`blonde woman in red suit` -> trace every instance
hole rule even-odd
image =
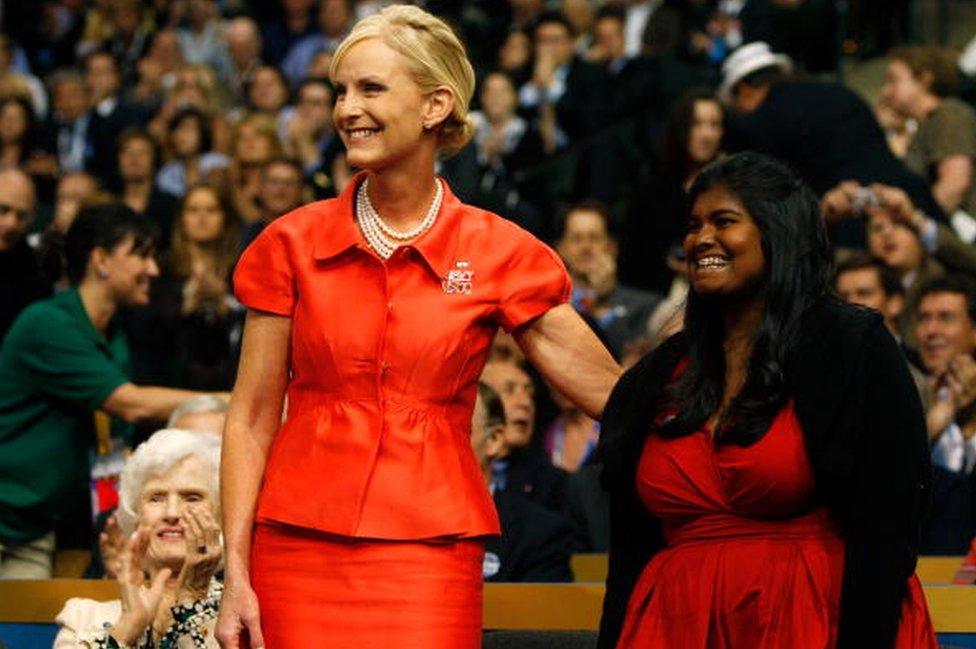
[[[461,43],[443,22],[415,7],[393,6],[358,23],[335,53],[331,73],[338,92],[333,120],[347,148],[349,164],[363,170],[337,199],[307,205],[274,221],[244,253],[235,274],[235,294],[249,307],[241,363],[225,431],[221,480],[226,556],[226,588],[216,635],[224,647],[399,649],[472,649],[480,646],[483,538],[499,533],[497,516],[468,442],[477,379],[497,327],[513,332],[527,355],[553,385],[597,418],[620,370],[566,301],[571,288],[563,264],[550,249],[507,220],[460,202],[434,173],[436,155],[459,148],[471,138],[467,110],[475,79]],[[280,425],[284,396],[288,398],[287,420]]]

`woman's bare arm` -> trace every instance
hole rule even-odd
[[[223,438],[221,469],[221,506],[226,552],[226,569],[228,581],[248,574],[248,561],[255,505],[269,449],[280,424],[288,371],[288,360],[291,323],[290,318],[249,310],[244,328],[243,345],[238,374],[232,395]]]
[[[528,358],[552,385],[581,408],[587,414],[596,419],[600,418],[610,393],[621,373],[621,369],[597,337],[569,304],[564,304],[553,308],[515,333],[515,338]]]

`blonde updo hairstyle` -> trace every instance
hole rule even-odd
[[[454,108],[451,114],[437,126],[439,147],[443,154],[450,155],[464,146],[472,137],[473,125],[468,114],[469,105],[474,91],[475,79],[474,71],[461,41],[445,22],[415,6],[393,5],[358,22],[336,50],[330,68],[330,77],[334,80],[339,66],[344,56],[353,45],[370,38],[381,38],[386,45],[403,56],[407,61],[414,79],[423,93],[429,93],[441,86],[447,86],[454,98]]]

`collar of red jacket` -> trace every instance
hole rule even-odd
[[[406,252],[397,254],[409,254],[414,251],[419,254],[438,277],[446,277],[456,250],[457,240],[452,234],[454,229],[452,222],[459,217],[462,204],[452,191],[446,181],[442,180],[444,187],[443,198],[439,213],[431,229],[410,244],[401,247]],[[353,247],[371,252],[355,221],[354,207],[356,190],[365,177],[365,171],[355,176],[337,198],[337,210],[331,214],[341,217],[335,227],[315,229],[317,239],[314,245],[314,258],[322,260],[333,258]]]

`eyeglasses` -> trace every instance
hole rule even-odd
[[[8,204],[0,203],[0,215],[5,215],[12,212],[20,221],[25,221],[30,219],[32,215],[31,211],[18,209]]]

